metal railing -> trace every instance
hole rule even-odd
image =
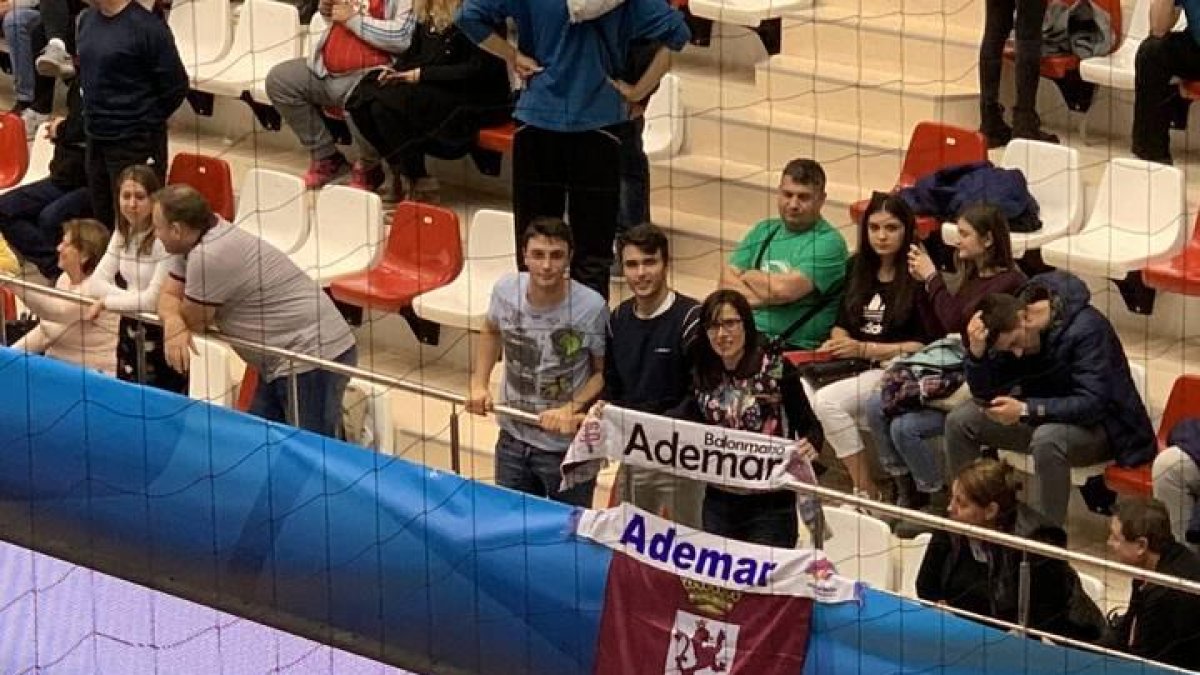
[[[210,326],[203,335],[217,338],[230,345],[256,353],[286,360],[292,366],[289,370],[289,422],[297,427],[299,419],[296,364],[304,364],[382,386],[432,398],[450,404],[450,450],[452,471],[461,474],[460,409],[465,407],[466,397],[452,391],[382,374],[356,367],[263,344],[223,333]],[[94,302],[94,298],[8,275],[0,275],[0,286],[14,286],[24,290],[87,306]],[[494,405],[493,412],[532,424],[538,424],[538,416],[526,411],[502,405]],[[156,314],[141,312],[109,312],[145,323],[161,325],[162,321]],[[144,332],[138,331],[138,381],[142,380],[141,373],[145,372],[143,340]],[[0,327],[8,320],[3,303],[0,303]],[[0,330],[0,343],[5,338]]]
[[[1021,567],[1019,620],[1017,624],[937,605],[948,611],[1039,637],[1046,637],[1061,643],[1145,661],[1121,652],[1117,652],[1028,628],[1029,554],[1087,565],[1188,593],[1200,595],[1200,582],[1167,575],[1056,546],[918,511],[904,508],[817,485],[798,484],[793,487],[799,493],[812,495],[823,501],[845,504],[877,514],[916,522],[933,528],[1000,545],[1022,552],[1026,555]],[[254,352],[308,365],[399,390],[433,398],[451,404],[450,425],[452,470],[460,474],[459,408],[465,405],[465,397],[451,391],[381,374],[317,357],[310,356],[227,335],[211,328],[206,332],[234,346]],[[13,277],[0,275],[0,285],[10,285],[80,304],[92,304],[93,298]],[[493,411],[535,425],[539,417],[529,412],[497,404]],[[120,315],[148,323],[162,324],[155,314],[121,311]],[[296,375],[293,368],[289,377],[295,402]],[[0,323],[5,319],[3,307],[0,303]]]

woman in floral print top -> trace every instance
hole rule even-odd
[[[668,415],[722,427],[796,439],[802,454],[814,459],[823,442],[823,432],[792,365],[784,360],[767,352],[754,323],[749,303],[739,292],[721,289],[711,294],[702,305],[700,315],[707,339],[693,341],[693,395]],[[794,548],[798,538],[797,498],[794,491],[751,492],[707,485],[702,520],[706,532],[753,543],[786,548]]]

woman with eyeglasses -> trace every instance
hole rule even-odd
[[[793,366],[784,360],[767,352],[755,326],[750,305],[744,296],[734,290],[718,290],[707,297],[699,311],[706,338],[692,342],[692,396],[667,415],[721,427],[795,439],[802,455],[814,460],[823,442],[823,433]],[[710,533],[752,543],[792,549],[797,543],[799,525],[796,506],[796,494],[792,491],[749,492],[709,484],[706,488],[702,512],[703,529]]]

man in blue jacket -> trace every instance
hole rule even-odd
[[[1070,467],[1090,465],[1114,458],[1122,466],[1135,466],[1152,460],[1157,441],[1145,407],[1135,387],[1119,337],[1108,319],[1090,304],[1090,292],[1080,279],[1066,272],[1052,272],[1033,277],[1017,297],[999,294],[986,297],[966,328],[969,353],[965,363],[966,378],[974,398],[957,408],[947,417],[945,431],[948,475],[956,475],[959,469],[981,455],[985,447],[1028,453],[1035,459],[1034,491],[1029,502],[1057,526],[1065,524],[1071,488]]]
[[[614,231],[619,209],[621,127],[628,119],[627,103],[612,80],[620,78],[633,40],[657,41],[678,52],[691,37],[682,14],[662,0],[629,0],[597,19],[573,23],[565,0],[465,0],[456,22],[463,33],[483,48],[506,61],[525,83],[514,113],[518,125],[513,148],[513,207],[517,237],[536,216],[563,217],[565,209],[575,243],[571,276],[608,298]],[[507,18],[516,22],[519,44],[516,49],[501,35]]]

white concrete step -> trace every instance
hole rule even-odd
[[[790,13],[784,24],[783,53],[808,60],[834,63],[901,74],[909,79],[966,82],[977,78],[978,47],[983,23],[981,18],[969,25],[961,25],[961,18],[941,15],[915,16],[893,13],[878,15],[861,15],[856,0],[835,0],[835,3]]]
[[[785,55],[777,55],[757,65],[757,83],[775,107],[807,117],[836,120],[856,120],[862,128],[900,133],[906,138],[916,124],[922,121],[935,120],[971,128],[978,124],[978,85],[973,77],[962,83],[936,79],[926,80],[892,70],[871,69]]]
[[[946,21],[965,26],[977,25],[981,31],[984,21],[985,0],[831,0],[822,0],[818,5],[838,4],[850,8],[857,14],[867,17],[874,17],[890,15],[903,15],[910,18],[944,17]]]
[[[854,123],[796,115],[767,104],[753,107],[703,111],[688,115],[688,133],[692,140],[688,150],[691,154],[714,156],[725,160],[763,166],[781,167],[794,158],[802,157],[815,159],[821,163],[830,181],[847,185],[856,185],[865,193],[871,190],[891,188],[898,176],[906,141],[899,133],[869,129]]]
[[[705,275],[704,268],[720,261],[742,238],[747,230],[759,221],[777,214],[777,188],[782,165],[770,166],[742,163],[711,156],[689,154],[651,164],[651,204],[655,222],[673,228],[673,238],[682,256],[695,261],[695,267],[688,267],[689,273]],[[848,209],[850,204],[865,196],[857,186],[831,182],[826,186],[827,198],[823,216],[842,230],[848,241],[857,237],[849,223]]]

